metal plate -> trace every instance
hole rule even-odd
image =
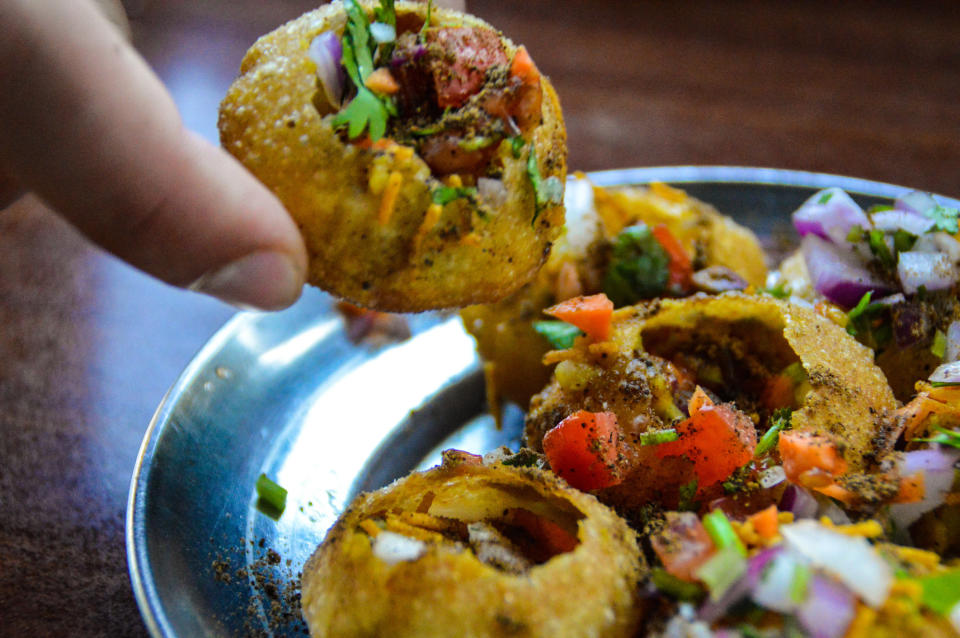
[[[471,340],[454,315],[427,314],[410,317],[413,339],[381,348],[351,344],[329,296],[310,290],[296,306],[277,314],[239,313],[202,349],[164,398],[146,434],[132,478],[127,515],[127,552],[132,585],[147,628],[156,637],[264,635],[305,635],[305,626],[296,618],[297,574],[339,512],[356,492],[377,488],[415,468],[438,463],[440,450],[451,446],[480,453],[505,444],[516,448],[523,418],[518,409],[508,413],[504,429],[498,432],[484,413],[483,384]],[[903,187],[822,174],[739,167],[666,167],[591,173],[590,180],[604,187],[662,181],[679,186],[753,229],[770,244],[794,241],[788,215],[817,189],[835,185],[850,191],[865,206],[905,192]],[[254,484],[262,471],[290,490],[286,511],[277,523],[256,510]]]

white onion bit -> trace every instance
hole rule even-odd
[[[802,520],[795,523],[780,526],[780,530],[788,546],[839,580],[871,607],[877,608],[887,599],[893,580],[891,568],[877,553],[865,538],[849,536],[825,527],[813,521]]]
[[[408,562],[418,560],[426,551],[426,546],[422,541],[384,530],[379,533],[373,540],[373,554],[387,564],[392,565],[402,562]]]
[[[897,270],[901,285],[905,293],[914,294],[922,287],[929,291],[949,289],[954,283],[957,278],[957,270],[947,254],[939,253],[930,253],[911,251],[906,251],[899,254]]]

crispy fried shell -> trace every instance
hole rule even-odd
[[[623,521],[593,497],[573,489],[548,472],[535,469],[482,464],[476,456],[453,453],[440,467],[412,474],[376,492],[361,495],[341,517],[303,569],[303,610],[313,636],[476,637],[515,636],[533,637],[584,636],[607,637],[633,636],[640,619],[637,585],[645,567],[632,532]],[[399,535],[412,550],[399,557],[386,555],[381,546]],[[508,528],[520,519],[527,531],[521,539]],[[516,552],[515,547],[529,542],[532,536],[535,547]],[[545,553],[536,550],[545,545],[553,548]]]
[[[309,13],[260,38],[246,54],[239,73],[221,105],[219,123],[222,144],[277,195],[301,228],[310,255],[309,282],[360,305],[386,311],[415,311],[493,301],[510,294],[530,279],[542,264],[563,223],[562,205],[538,202],[531,166],[543,181],[555,176],[562,187],[566,168],[565,129],[556,95],[548,80],[540,75],[540,123],[525,133],[522,148],[507,138],[490,148],[491,157],[486,176],[503,185],[491,195],[479,194],[437,204],[437,188],[467,185],[478,176],[436,175],[412,146],[393,143],[386,137],[370,145],[369,139],[351,140],[331,125],[333,110],[318,97],[317,67],[307,53],[312,40],[325,31],[343,32],[347,20],[342,3],[334,2]],[[398,28],[417,29],[426,19],[427,3],[396,2]],[[472,16],[434,7],[430,25],[493,28]],[[497,33],[506,56],[514,56],[518,47]],[[371,14],[373,2],[360,3]]]

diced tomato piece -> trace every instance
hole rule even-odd
[[[543,310],[543,312],[575,326],[597,341],[604,341],[609,338],[613,311],[614,307],[613,303],[603,292],[595,295],[574,297]]]
[[[675,441],[661,444],[656,447],[658,457],[685,456],[693,463],[698,482],[698,494],[708,487],[727,478],[737,469],[751,460],[756,443],[756,432],[752,421],[745,414],[726,405],[702,405],[691,417],[675,426],[680,437]]]
[[[783,373],[767,378],[761,397],[761,401],[768,410],[774,410],[786,407],[792,407],[795,401],[794,397],[795,383],[793,379]]]
[[[573,551],[579,543],[577,538],[558,524],[548,519],[523,508],[512,508],[507,511],[506,519],[508,523],[521,527],[537,542],[541,545],[541,550],[546,559],[567,552]]]
[[[787,479],[796,484],[809,485],[810,481],[805,479],[820,473],[824,478],[823,484],[832,483],[832,478],[843,474],[847,469],[847,463],[840,454],[834,442],[826,436],[797,431],[782,431],[779,435],[778,447]]]
[[[511,63],[510,71],[511,75],[518,78],[525,84],[539,84],[540,74],[524,45],[521,45],[517,50]]]
[[[686,250],[676,237],[672,234],[667,226],[661,223],[653,227],[651,232],[667,253],[669,260],[669,276],[668,285],[674,285],[685,289],[689,286],[693,272],[692,261]]]
[[[563,478],[572,486],[582,490],[594,490],[616,485],[622,481],[617,464],[620,433],[615,414],[608,412],[593,413],[582,409],[566,418],[544,435],[543,450],[554,473]]]
[[[443,49],[445,55],[437,56],[432,66],[432,71],[438,104],[441,108],[462,106],[471,96],[478,92],[484,82],[487,70],[494,65],[507,65],[509,61],[498,34],[490,29],[470,27],[442,27],[426,31],[428,43],[438,45]]]
[[[692,416],[694,414],[700,411],[701,408],[713,406],[714,402],[704,390],[698,385],[695,390],[688,403],[688,414]]]
[[[715,547],[706,530],[696,514],[692,512],[666,512],[666,526],[664,530],[650,537],[652,548],[660,559],[668,573],[683,580],[696,581],[695,572],[715,551]]]

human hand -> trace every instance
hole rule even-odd
[[[230,156],[184,128],[170,95],[143,60],[89,0],[0,0],[0,58],[8,61],[0,78],[0,209],[20,190],[32,191],[95,242],[136,267],[168,283],[205,292],[239,306],[278,310],[296,301],[302,288],[308,259],[298,229],[277,199]]]

